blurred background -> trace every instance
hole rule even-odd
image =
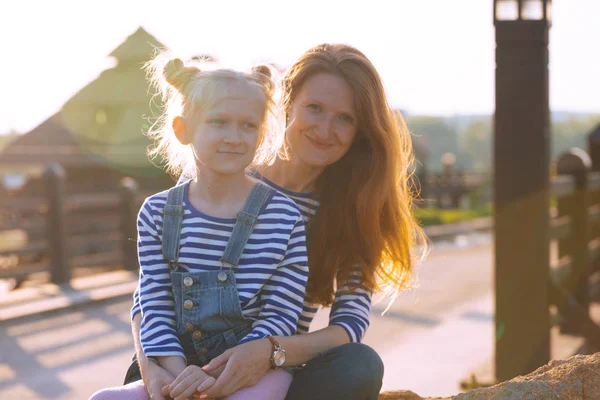
[[[145,152],[150,143],[144,135],[159,107],[140,67],[151,58],[156,48],[168,48],[185,57],[207,56],[235,67],[268,61],[286,69],[304,50],[324,42],[343,42],[357,47],[371,59],[383,78],[391,107],[402,112],[412,133],[416,157],[414,185],[422,195],[414,210],[433,242],[432,253],[419,269],[419,287],[402,295],[386,315],[381,315],[384,305],[376,305],[366,342],[380,352],[386,364],[385,389],[412,389],[423,395],[450,395],[461,390],[460,384],[474,372],[484,380],[493,376],[494,317],[493,290],[493,135],[495,48],[492,0],[305,1],[97,1],[23,1],[0,4],[0,35],[4,38],[0,77],[0,324],[0,393],[4,399],[86,398],[97,389],[120,384],[133,352],[128,312],[136,282],[135,218],[143,198],[174,183],[160,168],[160,159],[150,163]],[[597,26],[600,4],[597,0],[557,1],[553,5],[549,47],[551,162],[572,147],[587,149],[588,136],[600,126],[600,31]],[[560,336],[553,348],[553,359],[569,354],[582,345],[581,338]],[[326,312],[314,321],[313,329],[326,324]]]

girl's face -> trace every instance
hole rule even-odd
[[[246,167],[253,161],[260,136],[260,131],[265,113],[266,102],[263,93],[245,84],[235,84],[228,87],[227,94],[219,99],[210,110],[203,112],[197,124],[193,129],[190,143],[195,153],[197,168],[208,169],[218,174],[230,175],[243,172]]]
[[[329,73],[320,73],[308,78],[302,85],[291,107],[288,120],[289,126],[285,134],[292,154],[300,160],[309,166],[323,168],[339,160],[349,149],[356,135],[357,129],[357,119],[354,107],[354,96],[352,88],[342,77]]]

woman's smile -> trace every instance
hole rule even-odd
[[[332,145],[332,144],[325,141],[322,141],[318,139],[314,138],[309,135],[306,135],[307,139],[312,143],[312,145],[320,149],[326,150],[330,148]]]

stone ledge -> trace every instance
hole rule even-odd
[[[600,400],[600,352],[590,355],[577,355],[564,360],[555,360],[527,375],[514,378],[491,387],[474,389],[466,393],[456,395],[451,398],[423,398],[410,391],[389,391],[380,394],[379,400],[513,400],[517,399],[540,400],[556,399],[567,400]]]

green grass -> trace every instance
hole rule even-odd
[[[488,205],[474,209],[468,210],[451,209],[429,208],[420,208],[415,210],[415,216],[422,226],[438,225],[476,219],[483,217],[487,217],[492,215],[492,207],[490,203]]]

